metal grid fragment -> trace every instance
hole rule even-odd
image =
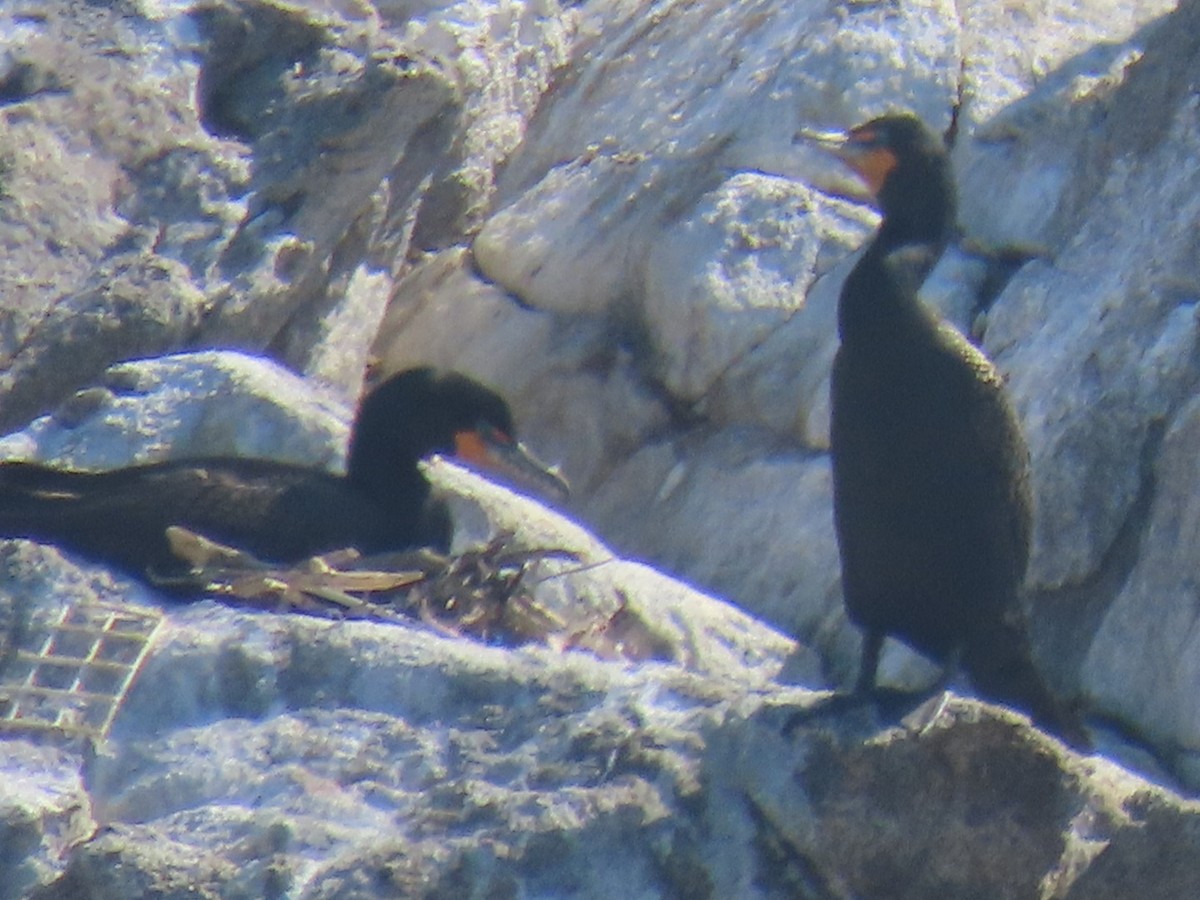
[[[158,610],[97,602],[82,602],[66,606],[57,619],[30,626],[17,647],[8,650],[6,663],[0,673],[0,734],[19,732],[102,739],[107,733],[148,652],[163,615]]]

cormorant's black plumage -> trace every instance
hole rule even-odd
[[[844,598],[850,618],[866,632],[857,692],[873,691],[881,641],[892,635],[947,665],[960,664],[982,696],[1023,709],[1042,724],[1078,745],[1087,741],[1077,720],[1047,689],[1034,666],[1019,595],[1029,555],[1032,509],[1027,448],[1000,375],[982,352],[919,301],[916,290],[941,253],[955,223],[955,195],[949,161],[941,142],[912,115],[888,115],[854,129],[838,153],[872,188],[883,216],[879,231],[843,285],[838,311],[840,343],[832,372],[831,427],[835,522],[842,563]]]
[[[289,564],[332,549],[352,547],[369,554],[425,545],[444,547],[449,539],[449,517],[430,498],[430,487],[416,463],[433,452],[453,456],[467,448],[495,450],[521,464],[520,446],[513,439],[513,422],[508,407],[497,394],[462,375],[418,367],[391,377],[365,397],[353,427],[345,476],[279,461],[230,457],[175,460],[102,472],[69,471],[21,461],[0,464],[0,537],[20,537],[53,544],[137,576],[178,574],[186,568],[172,553],[164,531],[175,524],[268,561]]]

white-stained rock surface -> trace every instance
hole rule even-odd
[[[110,367],[96,385],[75,394],[50,413],[31,422],[27,428],[0,439],[0,459],[23,459],[75,468],[99,470],[175,457],[234,456],[270,458],[334,469],[343,469],[351,410],[328,390],[314,389],[310,383],[271,360],[228,351],[200,351],[118,364]]]
[[[0,897],[1200,897],[1198,808],[1168,791],[1200,791],[1200,531],[1200,317],[1200,2],[1087,0],[1046,4],[789,0],[117,0],[10,0],[0,8],[0,421],[0,455],[103,468],[171,456],[236,453],[340,467],[352,408],[365,383],[422,362],[460,368],[509,397],[523,439],[571,479],[574,524],[441,462],[428,473],[454,500],[460,550],[501,530],[579,555],[540,571],[539,596],[561,616],[633,621],[642,643],[571,638],[520,647],[488,646],[420,624],[345,622],[202,603],[167,607],[163,631],[108,740],[95,749],[0,740]],[[1102,753],[1086,760],[1065,752],[1004,711],[956,698],[927,728],[895,729],[860,710],[779,734],[789,711],[854,676],[859,641],[841,606],[828,473],[828,383],[839,285],[877,221],[836,166],[795,132],[849,126],[890,109],[911,109],[948,138],[959,179],[962,236],[928,280],[926,297],[981,341],[1005,374],[1031,446],[1038,506],[1027,599],[1038,659],[1054,688],[1081,701]],[[5,654],[16,622],[89,598],[158,607],[154,590],[26,542],[3,546]],[[883,669],[900,682],[916,670],[910,653],[891,647]],[[1164,786],[1152,788],[1111,760],[1132,764]]]

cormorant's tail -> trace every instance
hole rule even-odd
[[[58,470],[32,463],[12,462],[0,464],[0,538],[56,539],[57,525],[81,507],[83,498],[80,489],[90,476],[85,473]]]
[[[59,496],[66,498],[76,496],[80,482],[88,478],[88,473],[56,469],[36,463],[26,462],[0,462],[0,502],[7,496],[16,499],[38,496],[54,497]]]
[[[991,631],[982,639],[964,651],[962,665],[981,697],[987,700],[1012,707],[1030,715],[1035,725],[1055,735],[1076,750],[1088,753],[1092,748],[1091,739],[1076,708],[1053,694],[1034,665],[1031,647],[1023,628],[1009,626]]]

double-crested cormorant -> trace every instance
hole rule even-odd
[[[1088,741],[1076,716],[1049,692],[1034,666],[1019,593],[1029,556],[1032,508],[1028,451],[1000,375],[985,355],[920,301],[916,291],[942,252],[955,224],[956,202],[951,167],[943,143],[912,115],[887,115],[853,129],[833,151],[860,176],[877,201],[883,217],[878,233],[844,283],[838,307],[839,346],[831,376],[831,442],[835,523],[842,564],[844,598],[849,617],[866,632],[855,694],[873,693],[884,636],[896,636],[952,670],[960,665],[982,696],[1027,711],[1036,721],[1079,747]]]
[[[449,539],[449,520],[416,463],[434,452],[505,472],[562,493],[566,484],[529,455],[515,439],[511,414],[502,397],[462,375],[418,367],[390,377],[365,398],[353,426],[345,475],[278,461],[230,457],[183,459],[100,472],[67,471],[21,461],[0,464],[0,537],[41,540],[140,577],[150,574],[169,577],[186,571],[186,566],[172,553],[165,534],[167,526],[178,525],[271,562],[291,563],[334,549],[352,547],[368,554],[428,545],[444,548]]]

